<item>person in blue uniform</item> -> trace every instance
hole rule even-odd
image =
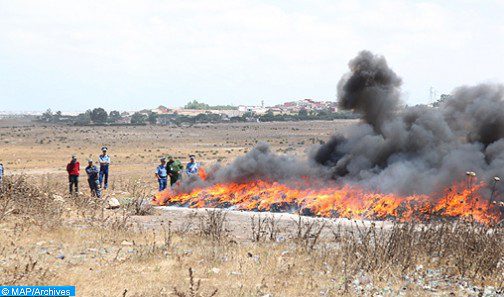
[[[2,163],[0,163],[0,187],[2,186],[4,173],[4,168]]]
[[[198,174],[199,164],[200,163],[195,162],[195,157],[194,155],[190,155],[190,162],[187,163],[186,168],[186,174],[189,176]]]
[[[91,196],[101,198],[101,193],[99,181],[99,169],[93,164],[93,160],[89,159],[88,161],[88,165],[85,169],[86,172],[88,177],[88,182],[91,192]]]
[[[166,189],[168,180],[168,172],[166,164],[166,159],[167,158],[164,157],[160,158],[160,165],[157,166],[155,173],[155,175],[158,181],[159,187],[159,191],[162,191]]]
[[[107,147],[103,145],[102,149],[102,153],[99,157],[100,168],[99,177],[99,181],[100,187],[102,187],[105,189],[109,188],[108,187],[109,170],[110,162],[110,158],[108,154],[107,153]]]

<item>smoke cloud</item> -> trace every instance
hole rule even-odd
[[[385,121],[389,120],[394,116],[400,102],[399,98],[400,94],[399,89],[402,83],[401,78],[396,75],[396,73],[389,68],[384,57],[374,55],[368,51],[362,51],[356,58],[352,59],[349,63],[350,72],[341,79],[338,85],[339,106],[343,109],[350,110],[361,113],[364,121],[373,126],[376,131],[380,131],[381,126]]]
[[[429,193],[441,190],[456,181],[465,178],[465,171],[475,171],[481,179],[487,181],[496,175],[504,176],[504,154],[500,152],[504,144],[504,87],[500,85],[483,85],[458,87],[449,99],[438,108],[432,108],[424,106],[401,108],[399,99],[401,79],[388,67],[384,58],[364,51],[349,63],[350,73],[344,76],[339,84],[338,100],[342,108],[357,111],[362,114],[362,123],[349,129],[342,135],[333,136],[328,142],[320,147],[313,158],[315,162],[330,169],[334,178],[346,183],[356,183],[366,187],[382,191],[402,194]]]
[[[209,169],[208,179],[204,181],[194,178],[184,180],[181,190],[223,182],[241,182],[259,179],[265,180],[284,181],[308,177],[327,182],[358,185],[371,190],[401,194],[427,194],[439,191],[449,186],[455,181],[464,180],[466,171],[475,171],[481,181],[491,181],[494,176],[504,177],[504,86],[486,84],[456,88],[449,99],[436,108],[424,106],[404,107],[400,99],[402,80],[388,65],[384,57],[375,55],[368,51],[363,51],[349,62],[349,73],[343,76],[338,85],[338,101],[340,108],[362,114],[361,122],[332,137],[324,144],[315,149],[306,159],[302,159],[274,154],[265,143],[260,144],[244,156],[238,158],[228,166],[215,165]],[[500,184],[500,192],[504,189]]]

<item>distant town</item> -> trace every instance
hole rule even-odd
[[[81,112],[70,112],[54,111],[49,109],[44,112],[0,113],[0,117],[29,116],[40,122],[76,125],[186,125],[201,123],[234,122],[260,122],[314,120],[330,120],[356,117],[353,113],[346,111],[339,111],[335,101],[318,101],[311,99],[303,99],[266,107],[263,100],[259,105],[211,105],[195,100],[189,102],[182,108],[172,108],[161,105],[153,109],[145,109],[137,111],[126,111],[112,110],[108,111],[100,107]]]

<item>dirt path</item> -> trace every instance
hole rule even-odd
[[[259,217],[263,219],[268,218],[269,221],[274,220],[279,231],[278,236],[279,240],[297,236],[299,222],[300,218],[304,229],[310,224],[315,222],[315,226],[321,227],[324,223],[324,228],[321,234],[322,237],[328,238],[333,236],[333,231],[337,233],[337,228],[350,228],[356,225],[369,227],[373,223],[379,228],[388,228],[393,224],[389,222],[364,220],[360,221],[351,220],[344,218],[322,218],[303,216],[297,214],[285,213],[259,212],[242,211],[226,209],[194,208],[188,208],[172,206],[155,206],[156,215],[152,216],[135,216],[134,221],[140,223],[140,225],[148,229],[158,228],[171,222],[172,230],[182,230],[186,231],[199,229],[202,219],[207,216],[209,211],[221,211],[226,214],[227,228],[234,239],[245,240],[252,238],[252,218],[257,223]]]

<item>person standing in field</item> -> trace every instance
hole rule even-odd
[[[199,174],[198,173],[199,167],[199,163],[196,163],[195,160],[195,155],[190,155],[189,158],[190,158],[190,162],[187,163],[186,168],[186,172],[188,176],[195,175]]]
[[[159,186],[159,190],[160,192],[166,189],[167,185],[168,169],[167,171],[166,158],[161,156],[160,161],[160,165],[157,166],[155,173],[155,175],[158,181]]]
[[[173,186],[180,178],[181,173],[183,169],[183,167],[182,163],[178,160],[174,160],[172,156],[168,156],[167,168],[168,174],[170,177],[170,186],[173,187]]]
[[[66,169],[68,173],[69,177],[69,191],[70,195],[74,194],[74,188],[75,190],[75,195],[78,195],[78,180],[80,168],[80,165],[77,159],[76,155],[72,155],[72,157],[71,161],[67,164],[67,168]]]
[[[4,168],[2,163],[0,163],[0,187],[2,186],[4,173]]]
[[[101,193],[99,179],[99,169],[93,164],[93,160],[89,159],[88,160],[88,165],[85,169],[86,172],[88,177],[88,182],[91,192],[91,196],[101,198]]]
[[[107,147],[103,145],[102,149],[102,153],[99,157],[100,169],[99,177],[99,181],[100,187],[102,187],[106,190],[108,187],[109,167],[110,165],[110,158],[108,154],[107,153]]]

